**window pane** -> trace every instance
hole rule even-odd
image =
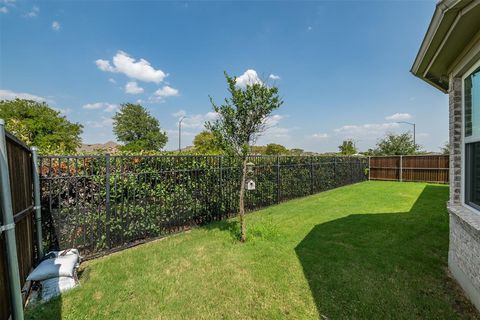
[[[469,76],[465,79],[464,86],[464,92],[465,126],[465,137],[469,137],[472,136],[480,138],[480,69],[477,69]]]
[[[466,192],[465,197],[466,203],[471,205],[480,207],[480,142],[474,142],[466,145],[466,172],[465,176],[466,180]]]

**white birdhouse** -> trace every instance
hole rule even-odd
[[[255,182],[251,179],[250,179],[246,181],[246,189],[249,190],[255,190]]]

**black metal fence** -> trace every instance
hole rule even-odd
[[[107,154],[99,156],[48,156],[40,158],[42,209],[45,236],[50,246],[59,248],[78,247],[86,257],[93,256],[188,228],[228,217],[238,211],[238,194],[240,175],[240,164],[235,159],[221,156],[111,156]],[[354,157],[252,156],[248,160],[254,164],[253,178],[256,183],[256,190],[246,192],[246,206],[249,211],[291,199],[366,180],[367,159]]]

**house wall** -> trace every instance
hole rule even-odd
[[[448,205],[448,209],[450,216],[450,237],[448,262],[451,273],[464,290],[467,295],[480,311],[480,214],[475,213],[470,209],[462,205],[463,201],[462,196],[462,154],[463,150],[462,143],[462,125],[463,118],[462,111],[462,80],[459,76],[450,78],[449,95],[449,121],[450,143],[450,197]]]
[[[462,79],[458,77],[453,77],[450,79],[449,92],[449,125],[450,163],[449,174],[450,172],[450,205],[460,205],[461,201],[461,187],[462,165],[462,158],[461,154],[462,150]]]

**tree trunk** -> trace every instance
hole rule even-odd
[[[244,203],[245,191],[245,183],[247,171],[247,158],[244,158],[242,164],[242,172],[240,188],[239,203],[239,216],[241,231],[240,241],[245,243],[246,239],[246,234],[245,213]]]

